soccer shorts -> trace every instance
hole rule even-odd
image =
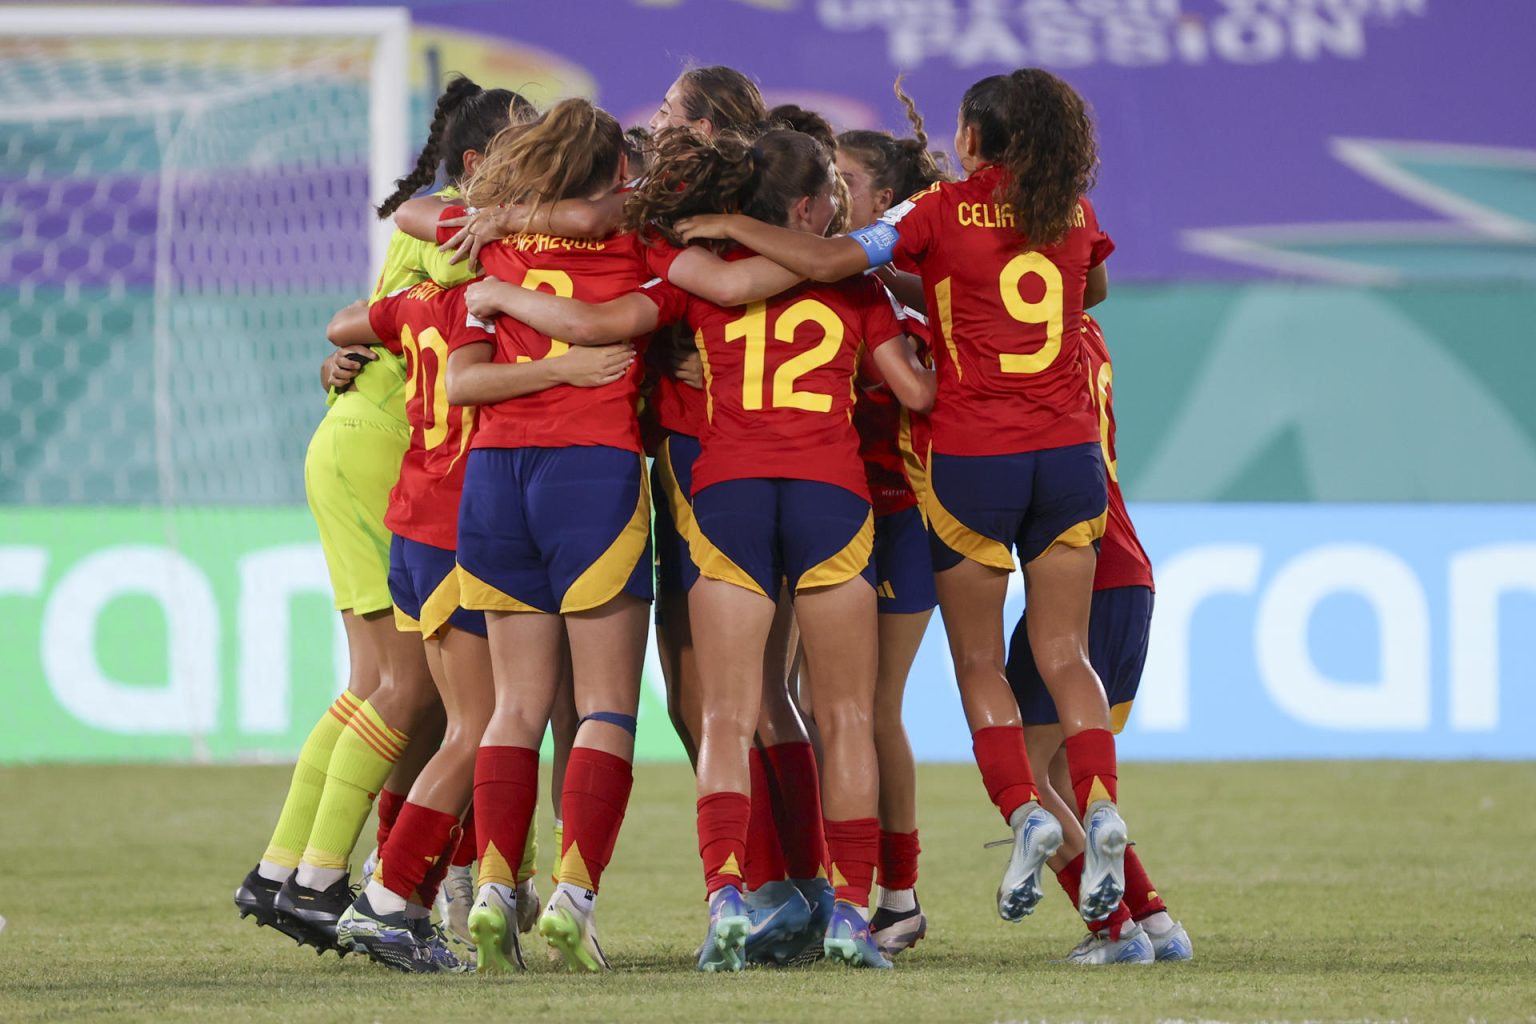
[[[388,582],[391,534],[383,523],[391,491],[399,477],[401,461],[409,445],[409,429],[403,424],[390,424],[382,414],[371,417],[353,417],[336,412],[345,406],[334,406],[317,428],[307,449],[304,467],[306,498],[316,522],[337,608],[363,615],[388,609],[392,604]]]
[[[460,508],[458,560],[461,604],[472,610],[531,611],[560,614],[596,609],[624,593],[649,602],[653,596],[649,489],[641,454],[606,446],[575,446],[563,448],[473,449],[468,458]]]
[[[947,570],[967,559],[1008,571],[1014,570],[1013,550],[1025,565],[1057,545],[1080,547],[1097,542],[1104,532],[1107,509],[1107,484],[1100,445],[1095,442],[1030,452],[996,456],[955,456],[934,452],[930,458],[927,514],[935,572]]]
[[[815,480],[750,478],[724,481],[708,486],[694,496],[693,505],[697,534],[691,553],[701,575],[735,584],[776,601],[782,582],[787,582],[792,591],[839,584],[860,576],[874,586],[873,546],[874,522],[870,502],[844,488]]]
[[[931,611],[937,604],[937,599],[928,536],[919,511],[912,507],[892,514],[878,517],[874,520],[873,562],[875,575],[878,610],[879,614],[910,614]]]
[[[700,574],[689,553],[696,534],[691,493],[693,464],[700,451],[699,440],[688,435],[672,433],[666,436],[657,447],[652,469],[652,489],[655,505],[654,529],[656,584],[659,593],[688,593]]]
[[[447,624],[485,638],[486,630],[484,613],[461,608],[454,551],[433,546],[396,535],[392,541],[389,576],[390,592],[394,603],[397,628],[405,632],[420,632],[424,638],[436,638]]]
[[[1113,733],[1123,730],[1139,685],[1147,653],[1153,606],[1153,591],[1148,587],[1130,586],[1095,591],[1092,598],[1089,638],[1090,663],[1100,678],[1110,706]],[[1014,630],[1007,656],[1007,677],[1026,725],[1055,724],[1059,715],[1033,659],[1026,631],[1027,609]]]

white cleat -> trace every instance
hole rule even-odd
[[[1127,829],[1114,804],[1105,799],[1090,804],[1084,816],[1085,841],[1084,864],[1079,897],[1079,910],[1083,919],[1090,922],[1103,920],[1111,915],[1119,904],[1125,889],[1124,855],[1128,842]]]
[[[1194,957],[1192,943],[1182,923],[1174,922],[1172,928],[1159,935],[1148,934],[1151,941],[1156,960],[1160,962],[1173,962],[1192,961]]]
[[[525,934],[530,933],[537,924],[542,907],[542,900],[532,877],[518,884],[516,891],[517,915],[517,927],[519,932]]]
[[[1140,925],[1130,921],[1125,925],[1118,940],[1111,939],[1108,928],[1088,934],[1069,954],[1063,962],[1090,965],[1121,964],[1150,964],[1154,962],[1155,955],[1152,941]]]
[[[589,913],[582,911],[567,894],[557,889],[539,920],[538,929],[549,945],[557,951],[570,969],[581,972],[598,973],[609,969],[609,964],[598,943],[594,912]]]
[[[1015,809],[1009,820],[1014,833],[1012,852],[997,894],[998,914],[1006,921],[1017,922],[1032,913],[1043,897],[1041,874],[1043,866],[1060,848],[1063,838],[1060,823],[1034,800]]]
[[[437,903],[440,919],[449,935],[460,943],[473,947],[475,943],[469,927],[469,915],[475,900],[473,869],[467,866],[450,866],[439,890]]]
[[[514,924],[517,914],[512,890],[503,885],[489,883],[480,887],[479,897],[468,916],[468,927],[477,950],[477,971],[486,974],[507,974],[525,970],[526,966]]]
[[[365,889],[373,879],[378,867],[380,858],[380,850],[375,846],[365,859],[362,866],[360,886]]]

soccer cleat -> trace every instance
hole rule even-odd
[[[437,905],[440,919],[443,923],[450,938],[459,943],[470,946],[475,944],[468,925],[469,913],[475,902],[475,893],[472,867],[466,865],[449,867],[438,893]]]
[[[709,923],[705,939],[698,952],[697,969],[705,972],[740,971],[745,964],[745,945],[751,926],[748,908],[737,887],[727,885],[716,891],[709,899]]]
[[[350,887],[345,875],[323,891],[311,889],[298,884],[296,875],[290,877],[281,887],[274,897],[273,905],[275,913],[289,926],[303,931],[304,937],[297,940],[301,943],[314,946],[319,954],[333,948],[341,955],[350,950],[350,946],[338,939],[337,922],[356,897],[356,891]]]
[[[1108,928],[1089,933],[1068,955],[1063,962],[1090,965],[1121,964],[1152,964],[1155,957],[1153,944],[1146,932],[1138,923],[1130,922],[1125,925],[1118,939],[1111,939]]]
[[[1194,957],[1192,943],[1182,923],[1175,922],[1172,928],[1160,935],[1152,935],[1148,933],[1156,960],[1160,962],[1171,962],[1192,961]]]
[[[1085,921],[1098,921],[1107,918],[1118,906],[1124,893],[1125,883],[1124,856],[1128,842],[1126,825],[1111,802],[1103,800],[1090,804],[1084,816],[1085,841],[1084,864],[1079,896],[1079,911]]]
[[[526,966],[518,938],[518,928],[511,927],[514,918],[520,919],[518,903],[505,886],[489,883],[480,887],[479,897],[468,916],[467,925],[477,951],[477,972],[485,974],[502,974],[525,970]]]
[[[380,850],[376,845],[364,860],[361,870],[361,880],[359,884],[360,888],[365,888],[373,879],[380,861]]]
[[[409,918],[412,929],[419,940],[429,948],[433,962],[438,966],[438,972],[447,973],[464,973],[476,970],[476,960],[473,953],[467,953],[461,956],[450,948],[447,937],[441,925],[434,925],[429,915],[417,918]]]
[[[248,917],[254,917],[258,926],[271,927],[303,945],[309,940],[308,932],[301,926],[288,921],[275,911],[274,899],[283,884],[266,878],[254,867],[234,892],[234,901],[242,920]]]
[[[919,903],[908,911],[896,911],[881,907],[877,908],[869,923],[870,931],[880,951],[888,957],[892,957],[913,946],[926,936],[926,918]]]
[[[609,969],[609,964],[598,943],[594,913],[583,912],[567,894],[557,889],[538,922],[538,930],[552,948],[558,951],[571,970],[596,973]]]
[[[406,917],[403,911],[385,914],[375,911],[365,892],[341,915],[336,925],[338,939],[354,950],[365,953],[372,960],[398,971],[409,973],[439,973],[445,969],[437,953],[418,933],[418,926]]]
[[[530,933],[537,924],[542,906],[541,899],[533,878],[532,877],[518,884],[516,891],[517,931],[524,934]]]
[[[812,908],[796,886],[792,882],[780,880],[768,883],[744,897],[750,924],[744,947],[745,958],[752,963],[778,962],[773,954],[785,941],[803,934],[810,923],[813,915]]]
[[[1061,846],[1063,839],[1060,823],[1035,801],[1029,801],[1015,810],[1008,821],[1014,832],[1012,852],[997,894],[998,914],[1006,921],[1017,922],[1032,913],[1043,897],[1041,871],[1046,862]]]
[[[811,917],[802,931],[772,946],[768,953],[779,966],[802,966],[817,962],[824,957],[823,943],[835,907],[835,893],[828,879],[818,877],[813,879],[791,879],[792,883],[806,900],[811,912]]]
[[[870,926],[856,907],[846,901],[837,901],[830,924],[824,937],[824,953],[828,960],[838,961],[850,966],[883,969],[891,969],[893,965],[882,952],[871,935]]]

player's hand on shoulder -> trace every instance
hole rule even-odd
[[[675,225],[675,229],[685,242],[701,239],[728,239],[732,237],[730,231],[733,215],[729,214],[703,214],[681,219]]]
[[[352,382],[367,364],[378,358],[366,345],[349,345],[339,349],[326,360],[322,370],[322,378],[327,387],[342,391],[348,390]]]
[[[467,284],[465,292],[465,300],[467,311],[473,316],[479,319],[487,319],[500,315],[502,311],[496,303],[496,296],[505,283],[493,276],[488,276]]]
[[[551,360],[550,366],[557,369],[563,383],[579,387],[597,387],[616,382],[622,378],[629,369],[635,358],[634,346],[627,341],[610,345],[598,346],[575,346],[555,360]]]
[[[528,218],[527,208],[520,205],[484,208],[462,217],[442,219],[439,223],[441,227],[458,227],[458,232],[439,248],[442,252],[453,251],[449,262],[456,264],[467,260],[472,264],[477,264],[480,251],[486,245],[522,231],[526,226]]]

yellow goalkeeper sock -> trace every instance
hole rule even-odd
[[[531,815],[521,863],[516,872],[516,880],[519,885],[534,877],[537,871],[536,864],[538,852],[537,833],[537,806]]]
[[[387,725],[368,701],[362,701],[334,746],[327,771],[327,777],[308,843],[302,858],[302,864],[327,871],[345,872],[353,848],[370,811],[373,800],[409,741],[406,733]]]
[[[282,881],[297,867],[310,835],[325,784],[328,766],[336,743],[361,701],[349,691],[343,691],[315,724],[301,749],[292,777],[289,790],[270,841],[262,858],[261,873],[274,881]]]
[[[558,884],[563,851],[563,820],[556,818],[553,825],[554,839],[554,857],[551,872],[551,880]]]

